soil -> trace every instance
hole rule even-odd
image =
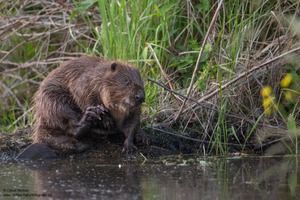
[[[195,133],[191,133],[184,136],[180,136],[175,133],[170,132],[167,128],[159,127],[161,128],[143,128],[147,136],[147,144],[145,144],[140,141],[135,143],[137,150],[133,151],[130,155],[122,152],[125,136],[124,134],[113,134],[98,140],[95,146],[85,151],[80,153],[64,155],[64,156],[81,157],[95,157],[103,159],[114,159],[118,160],[126,158],[133,159],[131,158],[142,159],[155,159],[170,155],[189,154],[195,154],[199,156],[214,154],[214,152],[209,150],[209,148],[206,143],[199,138],[199,134]],[[0,160],[9,160],[14,159],[27,147],[32,143],[31,134],[32,136],[32,130],[30,126],[23,126],[25,127],[20,127],[15,131],[9,134],[7,133],[0,133]],[[231,145],[228,154],[231,155],[253,154],[258,155],[265,154],[269,155],[268,150],[272,152],[272,148],[276,148],[280,152],[271,153],[270,155],[283,155],[287,153],[286,148],[279,149],[278,144],[282,143],[277,143],[267,146],[262,147],[256,150],[252,147],[246,148],[242,151],[236,144],[227,144]]]
[[[148,138],[148,144],[137,143],[136,145],[139,150],[132,153],[134,154],[129,157],[122,152],[123,144],[126,137],[122,134],[118,134],[110,135],[98,141],[96,146],[84,152],[77,154],[67,155],[70,156],[77,156],[92,157],[97,154],[98,158],[100,154],[100,157],[104,159],[111,159],[113,158],[118,159],[127,158],[148,159],[157,158],[161,156],[172,155],[182,153],[190,154],[195,153],[199,150],[200,145],[196,142],[187,139],[175,137],[174,136],[162,133],[153,132],[149,130],[146,130]],[[0,133],[0,160],[8,160],[13,159],[28,146],[32,144],[31,133],[32,135],[32,130],[30,126],[21,127],[12,133]]]

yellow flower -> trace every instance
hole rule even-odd
[[[270,96],[263,99],[263,106],[265,110],[268,108],[270,108],[271,104],[272,106],[273,100],[274,98]]]
[[[262,88],[261,91],[261,96],[265,98],[271,95],[272,89],[270,86],[266,86]]]
[[[263,98],[263,102],[262,102],[264,110],[265,115],[271,115],[271,113],[276,111],[276,107],[274,103],[274,98],[271,94],[271,96],[266,96],[268,97]]]
[[[286,73],[280,83],[281,87],[285,88],[288,87],[289,87],[290,83],[291,85],[292,79],[292,74],[291,73],[287,73],[287,75]]]

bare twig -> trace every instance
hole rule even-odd
[[[190,84],[188,88],[186,96],[189,97],[190,94],[195,81],[196,75],[198,71],[200,61],[205,48],[206,43],[215,23],[217,16],[221,7],[223,3],[223,0],[220,0],[217,8],[215,12],[209,27],[204,39],[202,46],[199,52],[198,58],[193,72]],[[181,107],[173,121],[173,123],[177,121],[185,106],[186,102],[187,99],[185,99],[182,104]]]
[[[191,101],[202,107],[210,109],[215,111],[218,112],[218,110],[206,105],[202,103],[201,104],[197,102],[198,101],[190,97],[188,97],[174,90],[172,90],[168,88],[162,84],[151,78],[148,78],[148,80],[154,83],[163,88],[171,93],[173,93],[181,97],[183,97],[183,98]]]
[[[47,0],[37,1],[27,0],[25,1],[9,1],[2,6],[3,12],[0,16],[0,88],[1,93],[0,97],[3,101],[1,105],[3,113],[0,116],[1,122],[1,116],[11,109],[11,104],[14,103],[15,109],[18,111],[15,122],[8,127],[11,128],[18,124],[23,120],[30,110],[26,111],[28,108],[24,106],[34,91],[28,88],[34,89],[41,79],[41,77],[56,65],[62,62],[84,54],[84,49],[79,47],[76,43],[78,40],[83,46],[97,42],[90,37],[90,24],[85,23],[80,16],[76,16],[70,22],[69,17],[75,7],[70,7],[66,10],[57,4]],[[91,19],[91,23],[99,24],[100,19],[99,14],[95,14]],[[75,34],[74,38],[70,38],[70,32]],[[31,9],[36,7],[37,5],[40,9]]]
[[[160,69],[164,77],[167,81],[169,86],[171,89],[171,90],[175,90],[174,89],[173,85],[172,85],[169,77],[162,67],[152,47],[148,42],[147,45],[152,53],[156,62]]]
[[[148,80],[158,85],[168,91],[184,98],[185,99],[195,103],[195,105],[208,109],[212,110],[218,113],[221,113],[227,117],[234,118],[238,119],[243,120],[249,123],[254,124],[256,123],[254,120],[248,119],[242,116],[236,115],[231,114],[222,112],[217,109],[212,107],[213,105],[210,106],[206,105],[202,102],[200,102],[190,97],[188,97],[174,90],[170,90],[170,89],[166,87],[162,84],[150,78],[148,78]],[[257,127],[258,126],[265,127],[269,127],[273,128],[274,127],[267,124],[265,124],[257,123]],[[211,103],[207,103],[205,104],[209,104]]]
[[[73,59],[76,57],[74,56],[69,56],[71,57],[67,57],[51,58],[43,60],[35,61],[33,62],[19,63],[8,61],[4,61],[0,62],[0,63],[9,65],[14,66],[16,66],[16,68],[11,69],[0,72],[0,74],[5,74],[10,73],[17,70],[26,68],[37,65],[45,65],[56,64],[60,64],[60,63],[68,60]],[[82,54],[77,54],[80,55]]]
[[[8,87],[2,82],[0,80],[0,84],[5,90],[6,91],[12,96],[18,105],[19,107],[23,107],[23,106],[12,90]]]
[[[26,118],[26,116],[34,109],[32,108],[31,108],[26,111],[20,116],[11,124],[6,128],[10,129],[15,126],[18,122],[25,118]]]
[[[219,93],[220,91],[225,89],[234,83],[235,83],[246,76],[249,76],[254,72],[262,68],[267,66],[267,65],[284,57],[295,52],[300,51],[300,47],[299,47],[292,50],[286,52],[278,56],[263,63],[254,67],[249,70],[243,72],[239,74],[234,78],[223,85],[218,89],[217,89],[210,93],[204,96],[196,102],[199,103],[200,103],[207,100],[213,96]],[[192,104],[192,108],[193,108],[198,104],[194,104],[193,106]],[[191,109],[190,107],[189,109]],[[186,109],[185,111],[187,111]]]

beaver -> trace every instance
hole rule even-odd
[[[141,105],[145,100],[145,93],[142,79],[138,70],[126,62],[109,60],[96,57],[86,56],[68,61],[52,71],[48,75],[41,83],[33,98],[33,114],[34,118],[33,139],[33,143],[41,143],[56,151],[69,152],[81,152],[90,147],[94,140],[93,135],[101,135],[112,134],[118,132],[124,133],[126,138],[124,144],[123,151],[128,153],[135,148],[133,141],[136,134],[145,135],[140,126]]]

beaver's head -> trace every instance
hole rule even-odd
[[[102,99],[104,106],[109,110],[117,110],[118,112],[122,112],[126,115],[133,111],[137,108],[139,108],[141,104],[145,101],[145,95],[143,83],[139,71],[135,68],[126,63],[120,62],[112,62],[105,74],[105,80],[101,99]]]

